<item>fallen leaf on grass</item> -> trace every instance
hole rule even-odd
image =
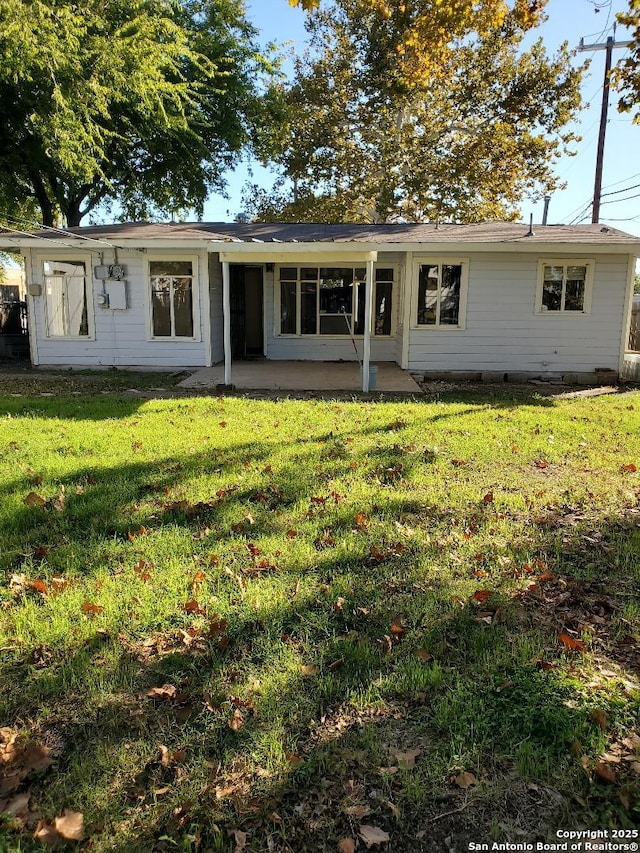
[[[175,698],[177,690],[175,686],[170,684],[165,684],[160,687],[154,687],[149,689],[146,694],[148,697],[162,701],[166,701]]]
[[[206,615],[206,611],[200,607],[199,603],[195,600],[190,600],[185,603],[183,608],[187,614],[191,614]]]
[[[345,814],[355,818],[355,819],[360,820],[370,815],[371,811],[370,807],[365,804],[354,804],[356,805],[349,806],[344,809]]]
[[[233,712],[231,716],[228,721],[228,726],[232,731],[237,732],[241,730],[244,726],[246,722],[245,718],[241,711],[237,707]]]
[[[604,731],[607,729],[607,716],[606,712],[602,709],[593,709],[590,713],[589,718],[594,722]]]
[[[285,534],[288,539],[294,539],[298,536],[298,532],[296,530],[292,529],[288,529]]]
[[[471,597],[471,599],[477,602],[482,603],[486,601],[493,595],[493,591],[485,589],[480,590],[476,590]]]
[[[539,459],[534,461],[534,466],[539,469],[544,469],[548,467],[549,467],[549,462],[543,459]]]
[[[360,837],[366,845],[367,849],[390,841],[390,837],[388,833],[374,826],[368,825],[361,825],[358,827]]]
[[[575,639],[565,633],[560,633],[559,638],[560,642],[564,645],[567,650],[583,652],[586,651],[586,646],[584,642],[580,640]]]
[[[44,507],[47,503],[46,499],[39,494],[32,491],[25,497],[24,502],[25,506],[40,507]]]
[[[399,767],[403,769],[411,769],[415,766],[416,760],[422,753],[422,749],[411,749],[403,752],[393,750],[392,752],[398,762]]]
[[[494,502],[494,495],[492,490],[491,490],[484,494],[483,499],[482,499],[484,504],[489,504]]]
[[[594,771],[600,780],[608,784],[615,784],[616,780],[616,773],[614,769],[610,767],[604,762],[600,761],[595,764]]]
[[[233,839],[235,843],[234,849],[234,853],[242,853],[246,847],[247,841],[247,833],[238,829],[229,829],[227,832],[228,837]]]
[[[625,464],[621,465],[620,469],[622,473],[634,473],[637,471],[637,467],[635,464],[631,463],[629,464]]]
[[[301,670],[302,674],[306,677],[310,677],[316,675],[318,672],[318,666],[311,664],[301,664]]]
[[[355,841],[351,838],[345,837],[338,842],[337,848],[340,853],[355,853]]]
[[[29,811],[28,806],[31,794],[28,792],[15,795],[15,796],[8,800],[0,801],[0,814],[4,814],[24,820],[28,817]]]
[[[418,658],[424,662],[429,662],[433,659],[433,655],[425,648],[418,648],[415,653]]]
[[[468,771],[463,771],[453,778],[453,783],[459,787],[464,789],[468,789],[469,787],[477,784],[477,779],[474,774]]]
[[[80,841],[84,838],[83,825],[83,814],[65,809],[62,815],[54,819],[53,823],[48,823],[44,821],[39,822],[34,833],[34,838],[38,840],[42,843],[49,846],[58,846],[63,840],[72,841]]]
[[[103,612],[104,608],[103,606],[92,603],[86,600],[82,605],[81,609],[83,613],[90,615],[98,615]]]

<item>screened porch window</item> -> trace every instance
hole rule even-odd
[[[280,303],[280,335],[324,336],[363,335],[365,316],[366,270],[361,267],[282,267],[279,271]],[[392,308],[394,273],[393,268],[376,268],[374,272],[374,318],[373,335],[390,335],[392,327]]]
[[[46,331],[48,337],[68,337],[73,338],[89,336],[89,317],[87,297],[87,287],[85,263],[77,261],[44,261],[44,280]]]
[[[152,334],[154,338],[194,338],[193,290],[193,261],[150,261],[149,269],[151,292]]]

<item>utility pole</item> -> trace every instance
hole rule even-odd
[[[593,201],[592,210],[592,223],[599,223],[605,139],[610,88],[610,74],[612,62],[612,53],[614,48],[622,48],[630,45],[631,41],[615,42],[615,24],[614,26],[614,35],[608,37],[606,43],[597,43],[585,45],[582,37],[578,49],[582,51],[591,51],[606,50],[605,62],[603,92],[597,152]]]

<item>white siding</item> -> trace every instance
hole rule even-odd
[[[148,340],[148,302],[145,258],[171,258],[172,252],[150,250],[146,253],[118,250],[118,261],[126,266],[128,307],[124,310],[112,310],[99,307],[96,296],[102,291],[102,282],[93,278],[93,267],[101,263],[99,254],[95,252],[66,251],[58,247],[42,250],[32,250],[28,270],[28,282],[43,284],[43,264],[45,260],[82,257],[87,265],[87,279],[92,300],[95,331],[92,339],[70,340],[47,338],[46,333],[43,296],[29,298],[31,333],[37,336],[38,363],[42,365],[103,366],[135,366],[151,368],[165,368],[203,366],[206,362],[205,340],[209,332],[209,318],[205,313],[203,302],[204,288],[208,287],[207,252],[185,251],[176,246],[176,253],[198,256],[199,341]],[[112,251],[106,250],[104,263],[113,263]]]
[[[545,374],[590,372],[599,368],[618,370],[627,278],[628,255],[596,256],[591,314],[535,314],[538,258],[558,255],[551,251],[544,254],[481,254],[469,256],[469,282],[465,329],[451,330],[440,328],[410,329],[409,369],[417,371],[491,371]],[[584,247],[578,257],[591,257]]]

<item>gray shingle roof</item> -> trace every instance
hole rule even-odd
[[[129,223],[69,228],[66,233],[99,240],[135,240],[174,239],[231,242],[302,242],[351,242],[377,244],[402,243],[533,243],[616,244],[640,245],[640,238],[600,224],[534,226],[534,236],[528,236],[529,226],[522,223],[504,222],[491,222],[468,225],[456,224],[307,224],[263,223],[197,223]],[[33,234],[39,238],[64,239],[60,232],[42,230]]]

